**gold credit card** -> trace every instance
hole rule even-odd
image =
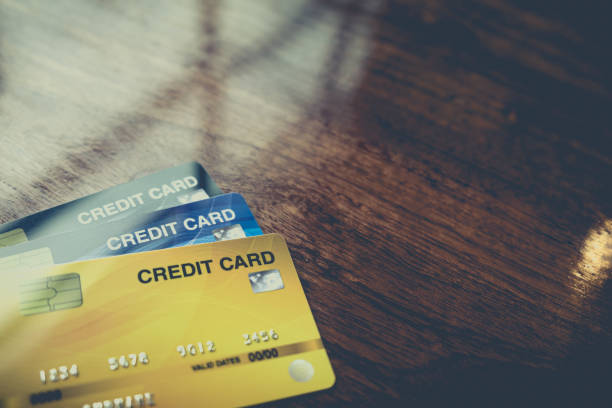
[[[35,269],[4,271],[0,278],[0,408],[31,406],[97,408],[236,406],[250,405],[329,388],[336,379],[285,242],[279,234],[261,236],[87,261]]]

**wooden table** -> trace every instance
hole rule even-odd
[[[275,403],[268,406],[541,406],[610,404],[609,386],[612,358],[612,203],[612,93],[609,14],[603,6],[487,0],[468,2],[440,1],[102,1],[94,2],[1,0],[0,5],[0,118],[2,159],[0,163],[0,222],[5,222],[189,159],[201,162],[224,190],[243,193],[265,232],[279,232],[286,237],[338,378],[334,389]]]

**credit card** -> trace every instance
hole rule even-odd
[[[47,265],[71,262],[138,252],[233,239],[263,234],[243,197],[236,193],[221,195],[205,200],[144,214],[140,214],[62,234],[45,237],[10,247],[0,248],[0,273],[8,268],[17,268],[21,264],[30,267],[34,264],[41,266],[43,260],[50,261]]]
[[[250,405],[329,388],[335,382],[335,376],[284,239],[279,234],[254,237],[92,260],[0,275],[0,353],[4,357],[0,369],[0,406],[8,408],[33,406],[94,408],[147,407],[222,407]]]
[[[176,206],[218,195],[222,193],[215,183],[201,165],[195,162],[190,162],[152,174],[46,210],[25,217],[5,224],[0,225],[0,247],[15,245],[26,241],[70,231],[120,218],[135,213],[152,211]]]

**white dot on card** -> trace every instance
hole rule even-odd
[[[313,377],[314,373],[314,368],[310,362],[303,360],[299,359],[292,362],[289,367],[289,374],[295,381],[300,382],[307,382]]]

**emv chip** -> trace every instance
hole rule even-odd
[[[20,310],[23,315],[30,315],[50,312],[68,309],[78,307],[82,305],[82,295],[80,277],[76,272],[67,274],[49,277],[28,282],[20,286]]]

